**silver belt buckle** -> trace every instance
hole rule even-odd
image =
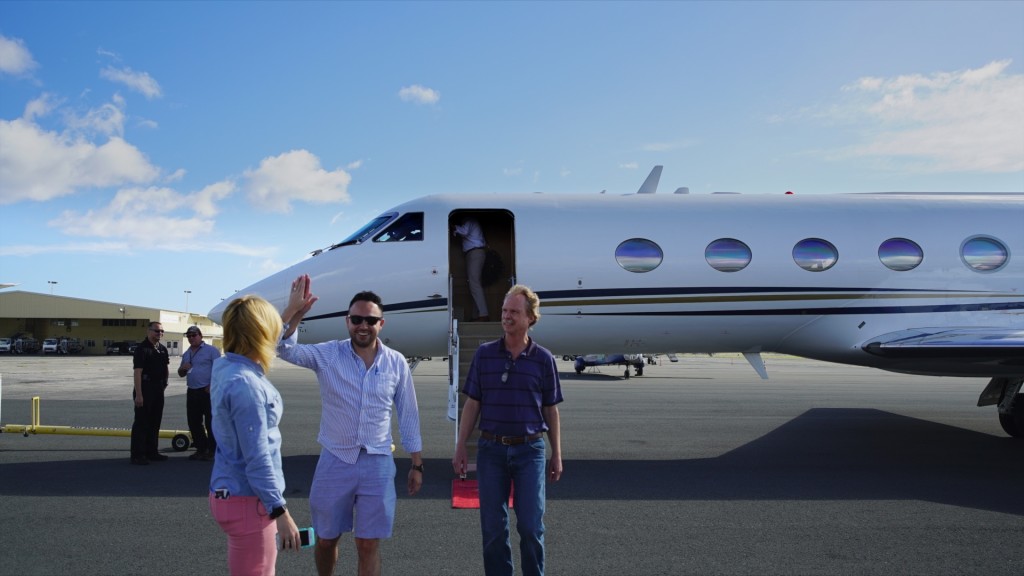
[[[215,499],[220,499],[225,500],[229,499],[230,495],[229,491],[226,489],[216,489],[214,492]]]

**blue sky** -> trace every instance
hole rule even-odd
[[[810,194],[876,191],[1024,191],[1024,2],[807,2],[287,2],[3,2],[0,6],[0,283],[17,283],[20,290],[179,310],[203,313],[237,290],[347,236],[374,215],[399,203],[430,193],[624,193],[636,191],[653,165],[664,165],[661,193],[686,185],[695,194],[725,191]]]

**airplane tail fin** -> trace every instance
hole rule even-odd
[[[660,179],[663,167],[662,165],[655,165],[647,178],[638,190],[636,194],[653,194],[656,192]]]

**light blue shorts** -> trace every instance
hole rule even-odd
[[[378,455],[360,452],[356,464],[348,464],[327,450],[322,449],[313,480],[310,495],[310,504],[312,523],[319,538],[332,539],[354,530],[355,537],[363,539],[391,538],[396,504],[396,493],[395,486],[396,466],[392,455]]]

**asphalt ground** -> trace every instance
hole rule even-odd
[[[686,357],[646,368],[644,376],[623,380],[620,367],[606,367],[576,375],[568,362],[561,362],[565,402],[561,406],[565,474],[548,488],[547,531],[548,575],[891,575],[1024,575],[1024,443],[1004,436],[992,407],[974,407],[986,380],[907,376],[786,357],[766,357],[770,380],[762,382],[741,357]],[[226,540],[209,513],[206,497],[210,463],[190,461],[163,441],[169,461],[142,467],[128,465],[128,438],[0,434],[0,499],[4,510],[0,541],[0,575],[226,574]],[[422,493],[410,498],[402,489],[409,462],[399,447],[398,503],[394,537],[381,546],[386,575],[481,575],[478,512],[450,508],[453,427],[446,417],[447,361],[421,362],[415,373],[425,443],[426,479]],[[128,428],[132,420],[130,357],[4,357],[0,357],[2,424],[29,424],[31,396],[41,396],[41,424]],[[270,375],[286,400],[282,427],[289,508],[300,524],[309,523],[308,493],[318,453],[319,395],[312,373],[280,362]],[[184,384],[178,379],[169,386],[163,428],[186,429]],[[311,550],[279,555],[278,575],[315,574]],[[355,574],[354,547],[350,535],[342,539],[338,574]]]

